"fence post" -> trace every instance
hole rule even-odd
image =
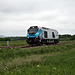
[[[7,41],[7,46],[9,46],[9,41]]]

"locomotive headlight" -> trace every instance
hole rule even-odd
[[[27,38],[29,38],[28,36]]]
[[[38,36],[35,37],[38,38]]]

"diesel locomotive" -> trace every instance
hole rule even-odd
[[[38,44],[57,44],[59,41],[59,36],[58,31],[54,29],[50,29],[45,27],[31,26],[27,31],[27,40],[26,40],[29,45]]]

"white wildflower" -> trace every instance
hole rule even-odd
[[[39,65],[36,66],[39,67]]]
[[[56,68],[53,68],[53,70],[56,70]]]

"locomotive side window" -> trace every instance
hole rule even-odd
[[[44,31],[44,37],[47,38],[47,31]]]
[[[52,33],[52,37],[55,38],[55,35],[53,31]]]

